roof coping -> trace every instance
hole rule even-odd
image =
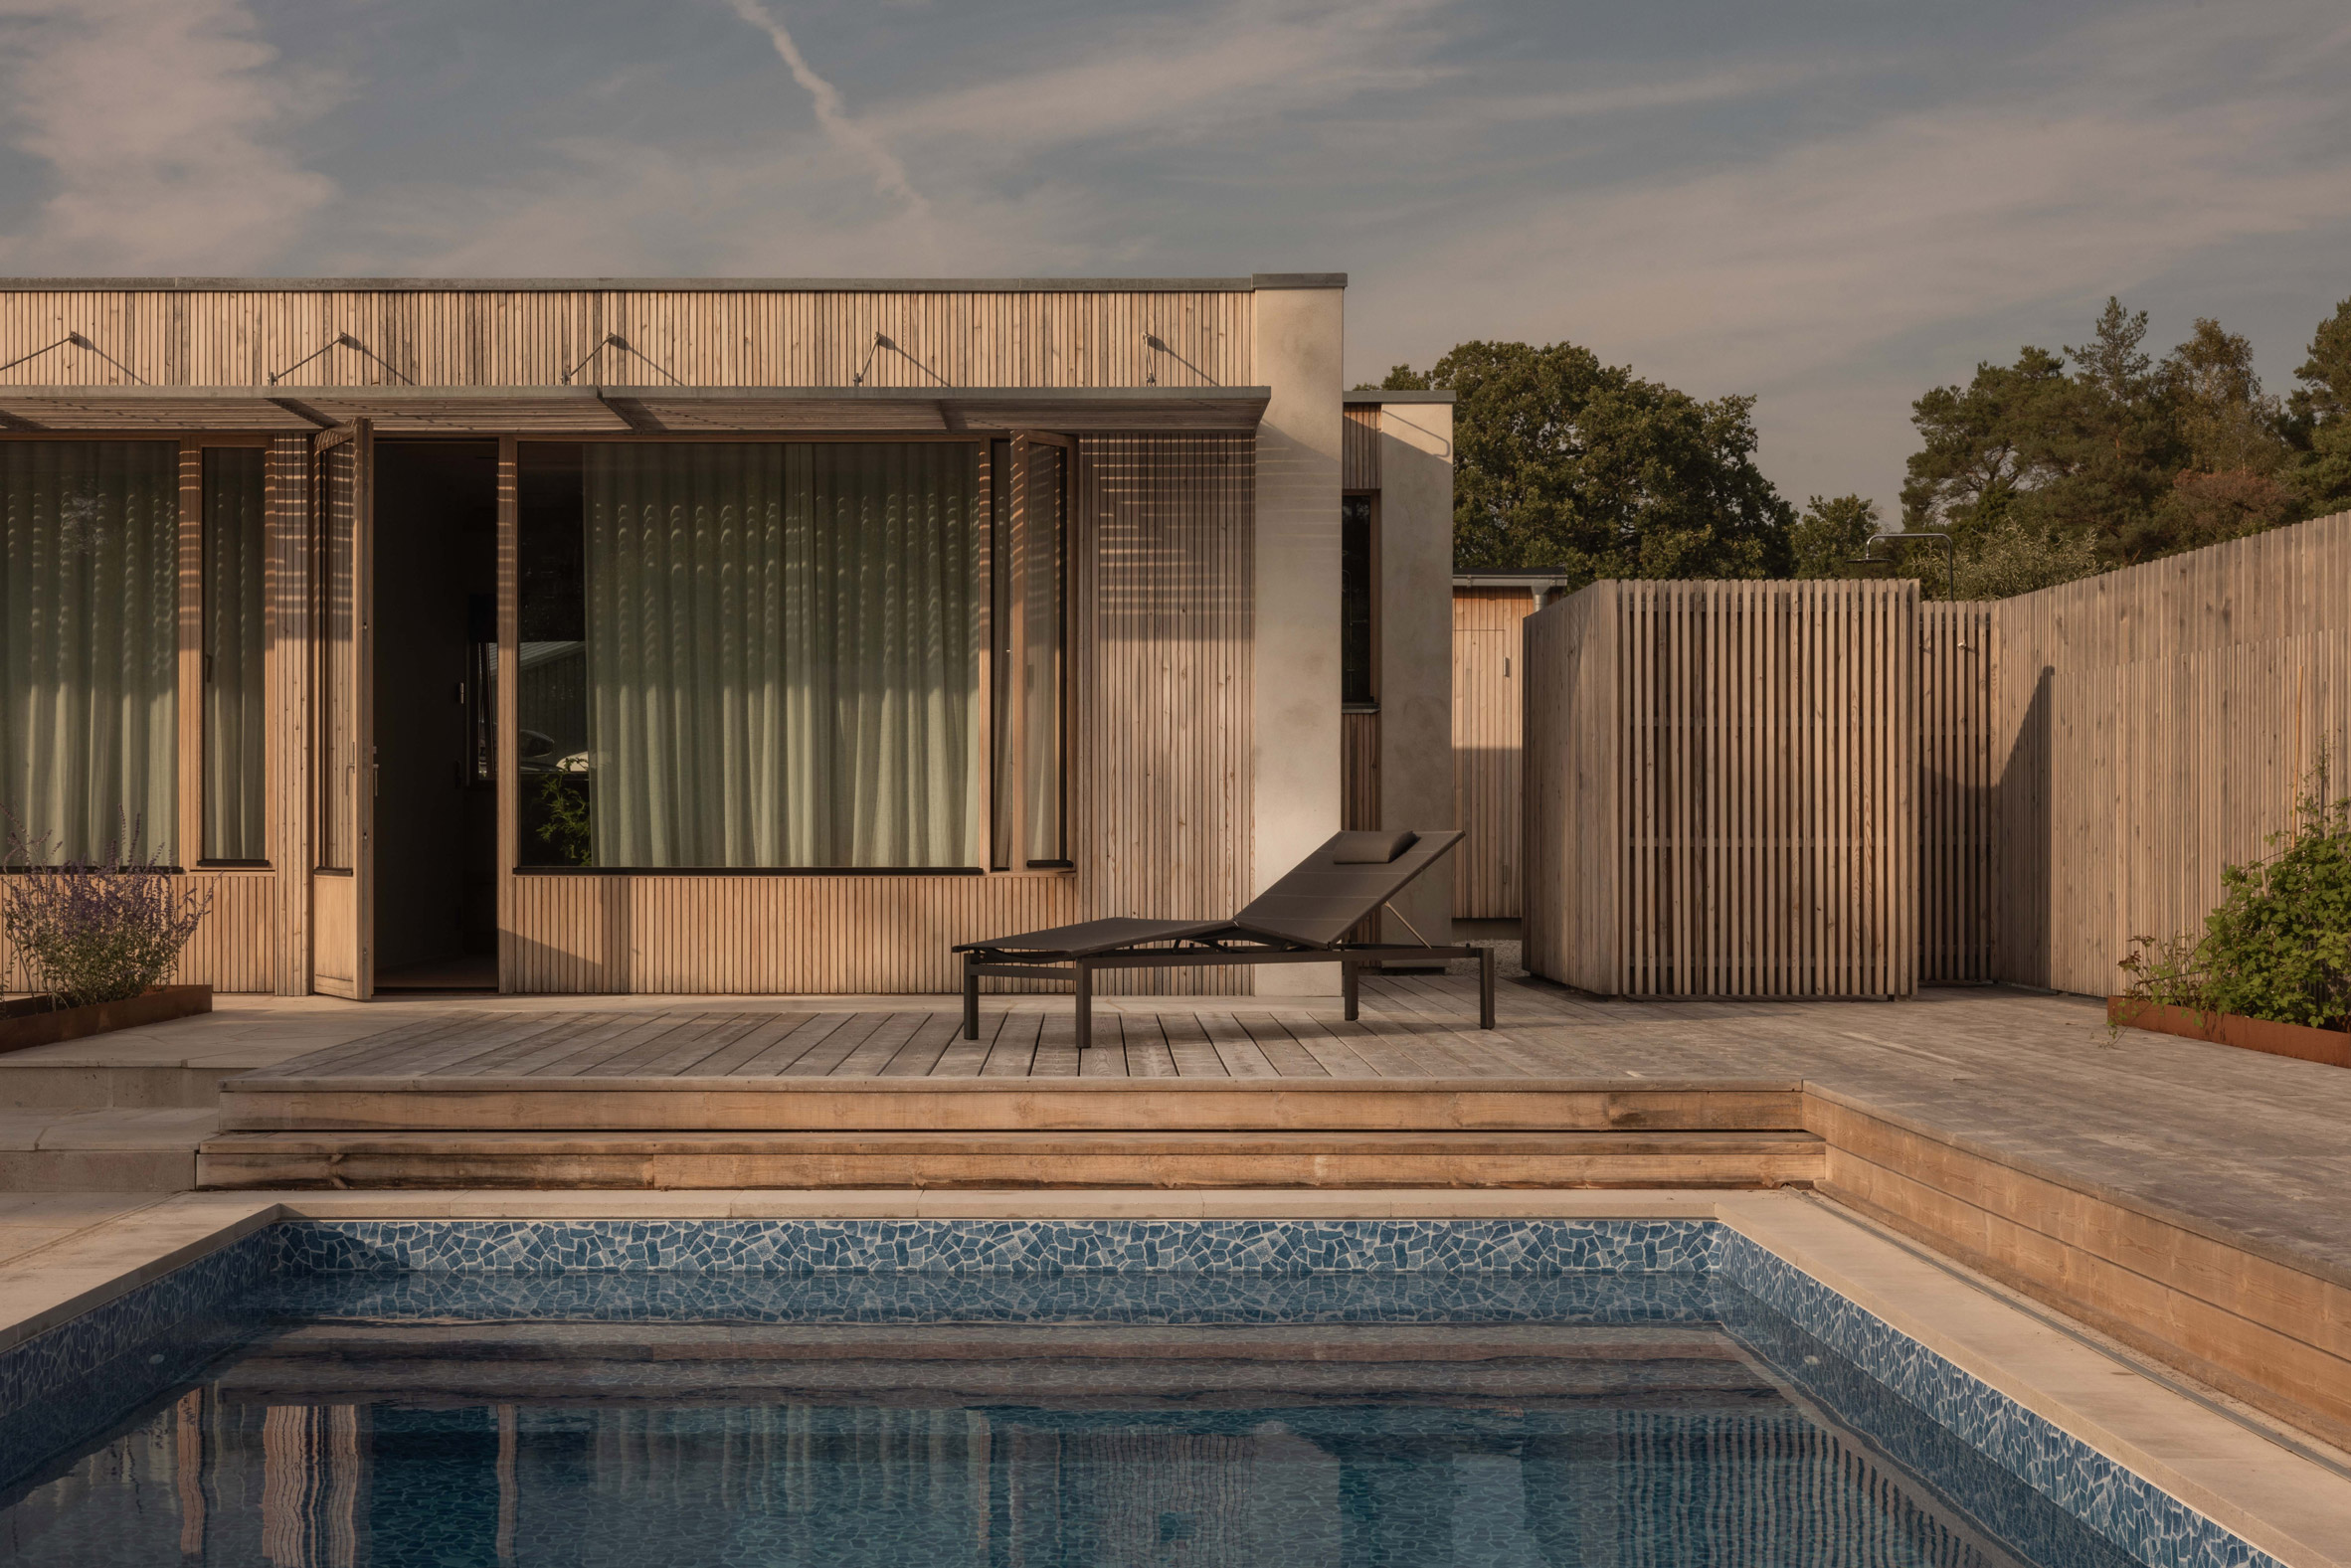
[[[1448,390],[1379,391],[1366,390],[1349,392],[1343,395],[1343,403],[1352,406],[1406,405],[1450,405],[1457,402],[1457,393]]]

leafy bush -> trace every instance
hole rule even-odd
[[[2271,858],[2224,870],[2225,900],[2208,916],[2201,938],[2133,938],[2133,949],[2120,966],[2131,976],[2127,995],[2150,1002],[2331,1029],[2351,1028],[2351,797],[2328,800],[2323,762],[2311,789],[2301,799],[2294,828],[2270,835]]]
[[[179,889],[157,857],[139,855],[135,824],[129,824],[94,863],[67,860],[52,865],[50,835],[31,836],[12,822],[5,854],[9,874],[0,886],[0,927],[36,990],[47,993],[56,1007],[87,1005],[135,997],[165,978],[210,907],[210,890]]]

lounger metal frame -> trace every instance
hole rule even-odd
[[[1069,980],[1074,986],[1076,1045],[1082,1051],[1092,1045],[1093,974],[1098,969],[1191,967],[1317,962],[1342,964],[1345,1018],[1353,1022],[1358,1017],[1359,973],[1364,966],[1384,962],[1474,958],[1479,962],[1480,1029],[1496,1028],[1495,951],[1488,947],[1343,943],[1332,948],[1278,944],[1237,932],[1187,940],[1188,946],[1146,947],[1080,956],[1065,954],[1021,954],[982,948],[963,954],[963,1037],[979,1040],[979,981],[982,976]]]

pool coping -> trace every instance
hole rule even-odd
[[[0,1267],[0,1352],[272,1224],[294,1220],[611,1220],[898,1219],[965,1220],[1474,1219],[1712,1220],[2067,1436],[2139,1477],[2289,1568],[2351,1568],[2351,1478],[2294,1452],[2254,1418],[2230,1416],[2221,1402],[2193,1397],[1947,1260],[1933,1259],[1828,1201],[1790,1192],[1619,1191],[896,1191],[864,1192],[394,1191],[180,1194],[106,1220]]]

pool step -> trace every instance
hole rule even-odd
[[[1804,1090],[1798,1081],[1676,1082],[1653,1080],[1371,1079],[803,1078],[466,1078],[436,1074],[405,1079],[255,1076],[229,1080],[220,1098],[222,1132],[382,1131],[454,1132],[1274,1132],[1278,1131],[1500,1132],[1803,1131]]]
[[[1825,1174],[1825,1146],[1817,1135],[1797,1131],[1437,1131],[739,1132],[604,1132],[339,1131],[223,1132],[199,1149],[198,1182],[205,1187],[810,1188],[1272,1187],[1772,1187],[1813,1183]]]

